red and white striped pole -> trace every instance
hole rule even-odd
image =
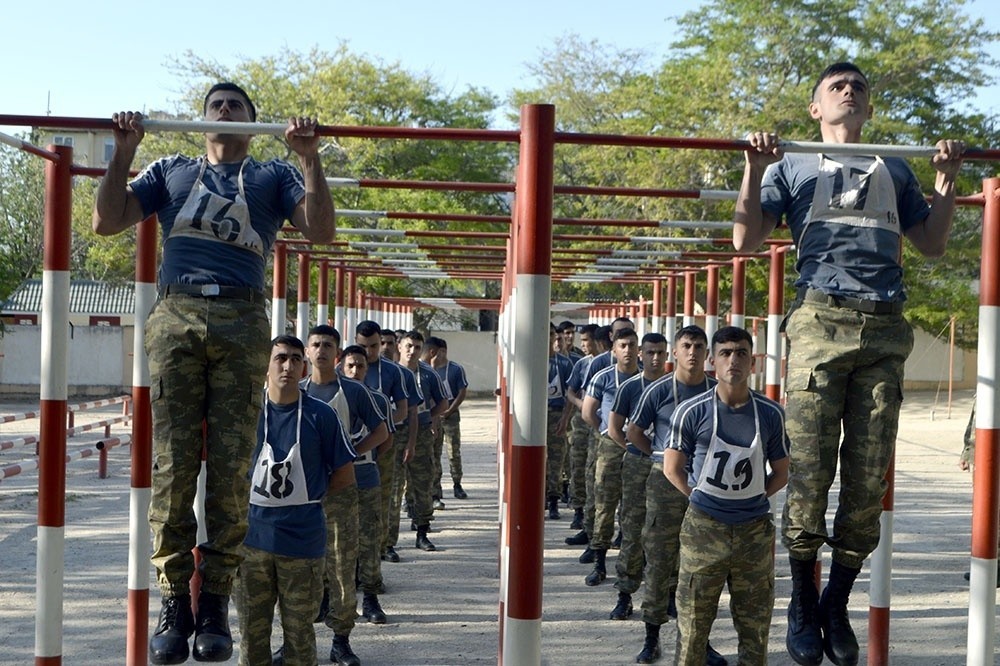
[[[515,193],[519,230],[515,255],[516,268],[515,283],[514,338],[513,371],[516,387],[512,394],[513,405],[512,438],[509,487],[518,490],[508,497],[507,564],[504,608],[505,612],[500,663],[522,666],[541,663],[541,633],[543,526],[544,483],[546,447],[548,336],[539,334],[539,323],[549,321],[551,288],[552,222],[555,110],[553,105],[524,105],[521,112],[520,161]]]
[[[660,278],[653,280],[653,289],[651,327],[652,332],[663,333],[663,307],[662,300],[663,282]],[[668,338],[668,350],[672,342]]]
[[[707,269],[706,308],[706,324],[705,328],[708,339],[710,340],[718,328],[719,320],[719,278],[720,268],[716,265],[710,265]]]
[[[667,298],[664,334],[668,343],[668,359],[665,366],[667,372],[672,372],[674,368],[672,352],[674,347],[674,339],[677,329],[677,275],[670,275],[667,279]]]
[[[640,339],[647,333],[648,321],[648,303],[643,295],[639,300],[638,310],[637,333]]]
[[[347,273],[347,288],[346,295],[347,297],[346,308],[347,329],[353,331],[361,320],[358,318],[357,291],[357,273],[350,269]]]
[[[298,258],[297,295],[296,324],[296,335],[300,340],[305,341],[309,327],[309,322],[310,278],[310,262],[309,255],[303,252],[299,252]]]
[[[889,650],[891,585],[894,515],[894,487],[895,453],[894,451],[885,477],[888,483],[887,489],[882,501],[883,512],[880,517],[880,540],[876,550],[870,555],[870,603],[868,625],[868,666],[886,666],[890,663]]]
[[[730,325],[741,328],[745,328],[745,263],[743,259],[739,257],[734,257],[732,261],[733,265],[731,299],[731,306]]]
[[[976,439],[973,480],[972,541],[967,653],[967,663],[971,666],[985,666],[994,664],[994,646],[996,635],[996,595],[998,527],[998,506],[1000,502],[1000,393],[997,388],[1000,377],[1000,356],[997,343],[1000,335],[1000,178],[991,178],[983,181],[985,204],[983,221],[980,290],[978,359],[978,378],[976,404]]]
[[[277,241],[274,245],[273,285],[272,298],[272,328],[271,332],[272,338],[276,337],[284,333],[286,328],[287,252],[287,247],[282,241]]]
[[[780,401],[781,377],[781,338],[780,325],[783,317],[784,283],[784,254],[778,246],[772,245],[769,250],[770,260],[769,283],[769,306],[766,334],[767,338],[766,359],[765,393],[771,400]]]
[[[156,299],[156,282],[157,218],[153,216],[138,224],[136,234],[136,256],[132,406],[133,411],[131,451],[127,618],[126,627],[126,665],[131,666],[145,666],[147,662],[147,650],[149,615],[149,546],[150,534],[148,516],[151,492],[152,448],[152,422],[150,398],[150,374],[144,345],[146,323]]]
[[[65,534],[65,515],[67,386],[72,188],[71,177],[72,149],[65,146],[48,146],[59,155],[59,162],[46,161],[45,168],[44,229],[40,377],[40,426],[36,582],[35,666],[62,664],[63,594]]]
[[[695,324],[696,272],[687,270],[684,274],[684,301],[683,305],[684,309],[683,326],[689,326]]]
[[[317,301],[317,324],[328,324],[329,318],[329,261],[324,259],[319,262],[319,271]],[[343,336],[345,332],[341,332]]]
[[[345,297],[345,269],[342,264],[335,267],[335,279],[334,300],[335,304],[334,313],[334,325],[341,333],[345,341],[350,341],[352,345],[355,340],[353,330],[348,330],[346,318]]]

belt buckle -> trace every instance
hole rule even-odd
[[[205,284],[201,285],[200,292],[202,296],[207,297],[219,296],[220,292],[220,286],[217,284]]]

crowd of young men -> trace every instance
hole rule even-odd
[[[435,551],[427,535],[440,494],[441,454],[443,448],[442,419],[452,417],[449,451],[455,498],[468,498],[461,484],[460,436],[457,412],[468,386],[462,366],[439,353],[448,346],[442,338],[431,338],[427,346],[421,333],[384,331],[375,322],[364,321],[356,329],[355,344],[343,348],[340,332],[324,324],[310,330],[305,344],[290,334],[273,339],[266,395],[258,426],[257,446],[253,456],[248,534],[234,589],[242,634],[241,665],[316,664],[315,622],[324,622],[334,633],[329,657],[333,663],[352,666],[362,663],[349,642],[357,615],[357,591],[362,591],[361,616],[374,625],[389,621],[378,596],[385,591],[381,561],[398,562],[399,507],[405,495],[418,550]],[[270,652],[271,630],[276,605],[280,612],[284,643],[275,653]],[[158,655],[154,663],[181,663],[187,656],[164,660]],[[434,448],[440,434],[442,448]],[[394,350],[382,340],[392,340]]]

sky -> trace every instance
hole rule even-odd
[[[19,0],[0,8],[0,23],[5,27],[0,46],[0,114],[77,116],[107,118],[117,110],[174,109],[182,81],[168,69],[169,61],[189,50],[224,64],[278,53],[284,47],[304,52],[315,46],[332,51],[344,40],[352,51],[396,63],[413,72],[430,74],[445,90],[463,91],[467,86],[482,87],[502,96],[514,88],[531,84],[525,63],[533,61],[558,38],[571,34],[614,47],[646,50],[656,63],[676,37],[674,18],[702,4],[702,0],[599,2],[592,0],[509,0],[499,3],[476,0],[438,0],[419,3],[390,0],[300,0],[289,4],[251,0],[233,4],[173,0],[161,3],[124,3],[105,0],[51,0],[41,5]],[[1000,32],[1000,12],[986,10],[994,0],[973,0],[964,7],[969,14],[986,19],[988,28]],[[972,104],[989,113],[1000,109],[1000,84],[980,93]],[[0,126],[0,131],[11,134],[22,129]],[[993,47],[992,55],[1000,60],[1000,48]]]

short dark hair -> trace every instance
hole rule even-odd
[[[256,120],[256,109],[252,101],[249,96],[243,88],[236,84],[231,82],[219,82],[212,86],[208,91],[205,96],[203,104],[203,113],[207,113],[207,107],[210,97],[214,92],[221,91],[229,91],[238,93],[244,97],[248,105],[252,122]]]
[[[866,84],[870,85],[867,77],[861,69],[853,63],[845,61],[841,61],[830,65],[824,69],[816,80],[811,93],[810,99],[815,98],[816,93],[821,83],[826,79],[836,74],[848,72],[853,72],[858,74],[864,79]]]
[[[579,332],[582,335],[587,335],[593,338],[595,334],[599,327],[597,324],[590,323],[580,327]]]
[[[447,344],[444,339],[436,336],[431,336],[426,339],[426,346],[428,347],[440,349],[447,349]]]
[[[618,340],[631,337],[631,338],[635,338],[638,343],[638,335],[635,330],[630,328],[625,329],[621,329],[614,334],[613,339],[614,342],[619,341]]]
[[[295,348],[304,354],[305,352],[305,347],[302,341],[296,336],[288,334],[283,334],[272,339],[270,348],[272,349],[279,345],[283,345]]]
[[[558,324],[556,328],[558,332],[564,332],[567,330],[574,330],[575,332],[576,327],[573,322],[568,320],[565,320]]]
[[[367,355],[365,349],[359,345],[354,344],[347,347],[341,352],[341,357],[342,359],[350,355],[359,355],[366,358],[365,359],[367,363]]]
[[[746,329],[734,326],[727,326],[719,329],[713,334],[711,343],[713,349],[719,344],[731,342],[740,342],[744,341],[748,343],[752,350],[753,342],[752,336]]]
[[[408,332],[406,329],[399,328],[394,331],[398,339],[399,338],[406,337],[406,336]]]
[[[611,341],[611,326],[599,326],[595,331],[594,336],[594,340],[601,344],[610,347]]]
[[[381,331],[379,324],[371,320],[366,320],[357,324],[355,331],[357,336],[358,335],[365,338],[375,335],[380,335]]]
[[[424,337],[418,330],[412,330],[405,333],[401,339],[410,339],[414,341],[422,342],[426,341]]]
[[[667,342],[666,338],[662,334],[655,332],[651,332],[646,334],[642,337],[641,344],[643,345],[647,343],[654,344],[666,344]]]
[[[708,340],[706,332],[700,326],[694,325],[688,325],[678,330],[674,336],[674,341],[675,345],[681,338],[688,337],[703,341],[707,346]]]
[[[616,323],[623,322],[628,323],[630,327],[634,329],[634,324],[630,318],[624,316],[620,316],[612,321],[611,326],[613,328]]]
[[[395,339],[399,338],[395,330],[389,329],[382,329],[378,332],[380,336],[391,336]]]
[[[312,336],[315,335],[329,336],[335,340],[338,347],[341,345],[342,339],[340,332],[332,326],[325,324],[322,324],[315,326],[308,331],[307,339]]]

